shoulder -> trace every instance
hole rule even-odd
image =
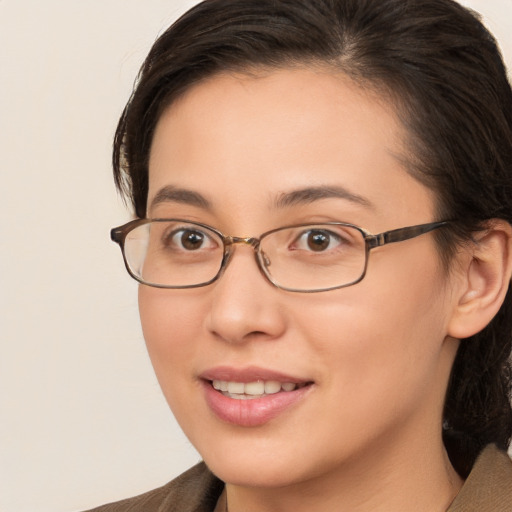
[[[494,445],[489,445],[482,451],[461,490],[447,512],[510,512],[512,508],[512,461],[506,453],[501,451]]]
[[[200,463],[167,484],[161,487],[132,498],[94,508],[87,512],[212,512],[223,488],[224,484],[211,473],[204,463]]]

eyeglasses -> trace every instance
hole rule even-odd
[[[233,254],[235,244],[246,244],[253,248],[257,264],[263,275],[276,287],[293,292],[320,292],[354,285],[363,279],[366,272],[370,250],[388,244],[407,240],[448,225],[448,221],[436,222],[400,228],[374,235],[359,227],[341,222],[335,222],[293,225],[270,230],[256,238],[226,236],[211,226],[180,219],[138,219],[111,230],[111,239],[120,245],[127,270],[134,279],[143,284],[160,288],[182,289],[206,286],[217,280],[226,268]]]

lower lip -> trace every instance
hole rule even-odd
[[[234,399],[226,396],[213,388],[210,381],[203,381],[206,400],[207,404],[213,413],[220,419],[228,423],[245,427],[254,427],[262,425],[270,421],[280,415],[303,399],[310,390],[312,386],[308,385],[289,392],[282,391],[259,398],[249,399]]]

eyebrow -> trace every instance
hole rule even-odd
[[[367,199],[340,186],[332,186],[322,186],[308,187],[280,194],[274,202],[274,208],[281,209],[293,206],[307,204],[324,199],[333,198],[343,199],[363,206],[369,208],[374,209],[374,205]],[[169,185],[160,189],[150,203],[150,210],[162,203],[171,202],[189,205],[201,208],[207,210],[212,208],[212,204],[201,193]]]
[[[351,192],[345,188],[340,186],[321,186],[309,187],[280,194],[274,204],[275,208],[284,208],[292,206],[311,203],[320,200],[330,198],[337,198],[347,200],[354,203],[359,204],[367,208],[375,209],[374,205],[366,198],[357,194]]]
[[[179,188],[169,185],[160,189],[150,203],[150,210],[159,204],[168,202],[172,202],[194,206],[204,209],[211,209],[211,204],[205,197],[198,193],[190,190]]]

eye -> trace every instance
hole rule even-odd
[[[181,244],[185,249],[190,250],[196,250],[200,248],[203,244],[205,242],[205,238],[204,234],[197,231],[184,230],[176,235],[174,235],[179,237]]]
[[[168,236],[166,240],[166,245],[178,250],[191,251],[214,249],[218,245],[213,238],[203,231],[193,228],[188,228],[184,227],[182,228],[173,230]]]
[[[294,247],[296,249],[303,250],[307,250],[315,252],[322,252],[333,249],[343,243],[342,239],[337,235],[331,231],[320,229],[312,229],[301,234],[296,240]]]

